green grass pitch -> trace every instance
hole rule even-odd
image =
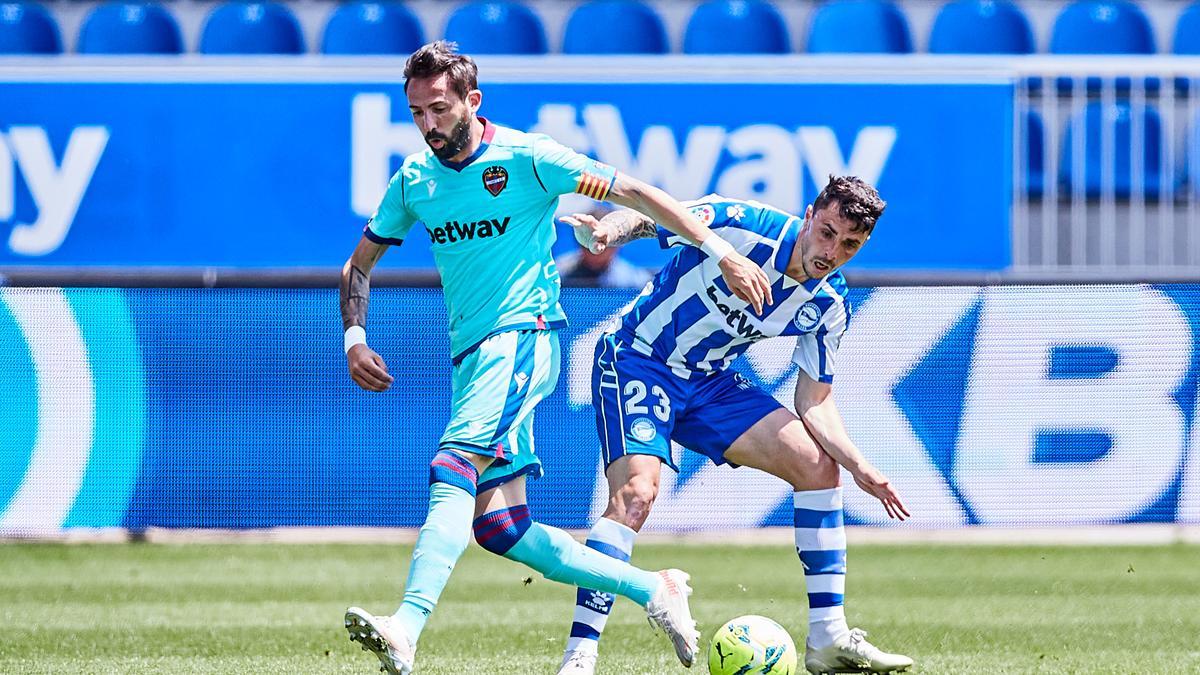
[[[0,673],[371,673],[377,668],[373,657],[348,641],[341,624],[344,608],[353,603],[380,614],[395,609],[411,547],[370,545],[164,544],[34,545],[0,544]],[[878,645],[912,655],[919,673],[1200,673],[1200,546],[1074,547],[890,546],[851,546],[846,607],[852,624],[867,628]],[[459,566],[422,639],[416,672],[430,675],[554,673],[573,608],[574,590],[530,576],[524,568],[471,547]],[[800,565],[788,546],[758,547],[648,544],[637,547],[634,562],[649,568],[679,566],[693,574],[693,608],[706,639],[723,621],[743,613],[765,614],[783,623],[802,646],[806,628],[806,604]],[[665,639],[650,630],[639,607],[620,601],[601,646],[601,674],[705,672],[703,662],[688,672],[677,664]]]

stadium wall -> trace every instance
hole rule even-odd
[[[442,297],[437,289],[381,288],[372,293],[372,344],[388,362],[397,384],[382,396],[361,391],[347,377],[337,326],[337,295],[333,289],[71,289],[6,288],[0,296],[0,536],[52,535],[77,528],[262,528],[282,526],[417,527],[425,514],[427,467],[448,414],[449,369]],[[1121,523],[1200,523],[1200,422],[1197,417],[1200,358],[1200,286],[1189,284],[884,287],[854,289],[855,318],[843,346],[835,390],[851,433],[867,455],[897,483],[914,513],[914,528],[1085,526]],[[589,389],[591,353],[598,333],[632,296],[632,291],[565,288],[563,303],[573,323],[563,334],[564,370],[558,389],[540,408],[536,432],[547,475],[531,484],[531,502],[540,519],[567,528],[586,527],[604,497]],[[746,469],[717,468],[683,452],[680,477],[667,476],[649,529],[675,532],[784,526],[790,523],[790,493],[782,482]],[[796,376],[787,339],[758,344],[740,364],[747,375],[788,404]],[[848,522],[887,525],[876,503],[852,487],[845,492]]]

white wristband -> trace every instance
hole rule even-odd
[[[713,233],[700,244],[700,249],[710,256],[719,261],[731,253],[735,252],[734,247],[717,235]]]
[[[352,347],[358,344],[366,344],[366,337],[365,330],[362,326],[354,325],[345,330],[344,337],[344,350],[347,354]]]

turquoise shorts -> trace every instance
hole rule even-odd
[[[542,467],[534,451],[533,430],[534,410],[537,404],[554,390],[560,371],[560,346],[557,330],[520,330],[500,333],[487,338],[455,365],[452,372],[451,417],[438,447],[497,458],[495,462],[480,475],[477,491],[481,493],[524,475],[536,478],[542,476]]]

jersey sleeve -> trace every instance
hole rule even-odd
[[[379,206],[364,228],[364,235],[370,240],[378,244],[389,245],[400,245],[416,221],[415,216],[410,212],[405,203],[404,172],[403,167],[391,179]]]
[[[614,167],[592,159],[560,144],[547,136],[537,134],[532,143],[532,155],[534,171],[543,188],[554,196],[577,193],[598,201],[604,201],[608,196],[616,177],[617,172]]]
[[[719,198],[715,195],[709,195],[698,200],[681,202],[682,204],[702,225],[715,231],[726,224],[724,220],[718,217],[720,209]],[[690,243],[686,238],[672,232],[660,224],[656,224],[660,248],[667,249],[673,246],[690,245]]]
[[[836,355],[849,322],[850,306],[847,301],[831,302],[822,310],[823,303],[815,299],[803,305],[796,319],[797,324],[811,320],[811,314],[820,313],[813,327],[798,337],[793,354],[792,359],[810,378],[824,383],[832,383],[836,367]]]

